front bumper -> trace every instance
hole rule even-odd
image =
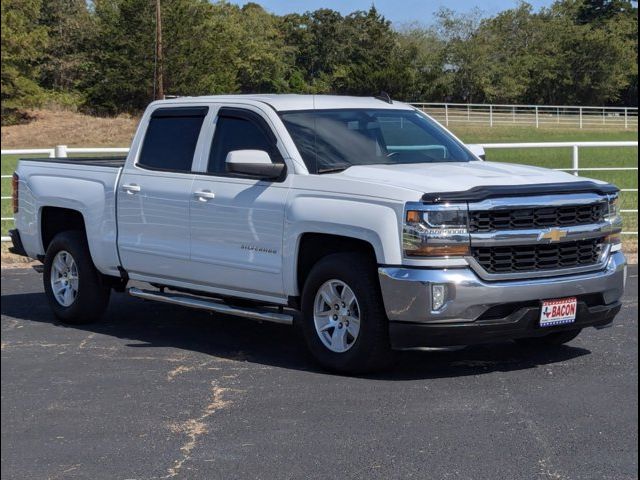
[[[621,251],[611,255],[604,268],[597,271],[575,275],[512,281],[489,282],[481,279],[469,268],[431,269],[379,267],[379,277],[386,312],[389,319],[391,339],[393,348],[407,348],[425,346],[459,345],[522,337],[541,335],[564,329],[592,326],[601,327],[611,322],[620,309],[620,299],[623,294],[626,277],[626,261]],[[570,325],[540,329],[537,325],[541,300],[568,297],[577,296],[579,302],[576,322]],[[446,285],[446,303],[439,311],[432,311],[430,288],[433,283]]]

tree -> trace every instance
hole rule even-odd
[[[265,93],[280,93],[288,90],[287,78],[291,63],[291,55],[292,51],[285,46],[283,35],[278,29],[279,23],[276,17],[266,12],[259,4],[249,3],[242,7],[240,14],[241,33],[238,43],[239,52],[236,63],[238,81],[242,92]]]
[[[486,36],[478,34],[482,14],[479,10],[475,10],[465,15],[460,15],[448,9],[441,9],[436,14],[436,31],[442,40],[446,43],[445,54],[444,72],[448,78],[448,95],[451,99],[468,102],[481,102],[485,100],[484,90],[490,83],[487,68],[489,61],[489,47]]]
[[[41,5],[40,0],[5,0],[0,2],[1,14],[1,92],[3,125],[5,116],[13,109],[27,107],[37,102],[37,97],[43,92],[38,83],[38,70],[43,51],[47,43],[47,33],[45,28],[38,23]]]
[[[611,19],[620,15],[633,16],[637,16],[637,7],[634,7],[633,2],[629,0],[582,0],[577,10],[576,19],[577,23],[582,24],[588,24],[602,22]]]
[[[339,91],[356,95],[376,95],[381,91],[388,91],[392,85],[389,76],[393,74],[393,54],[396,47],[397,34],[392,30],[390,22],[378,13],[374,6],[366,12],[361,11],[352,13],[345,18],[345,33],[349,40],[345,49],[346,59],[342,69],[334,73],[333,84]]]
[[[84,85],[87,95],[87,108],[98,113],[134,112],[143,109],[153,98],[155,22],[154,3],[147,0],[95,0],[95,34],[90,42],[92,67],[85,79]]]
[[[43,88],[59,91],[73,91],[78,89],[90,66],[89,50],[94,21],[89,11],[85,0],[47,0],[42,5],[40,16],[40,24],[47,29],[49,41],[43,57],[41,61],[40,82]]]

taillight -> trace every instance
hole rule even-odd
[[[12,178],[12,200],[13,212],[14,214],[18,213],[19,207],[19,178],[18,174],[14,172]]]

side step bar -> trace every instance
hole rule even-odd
[[[238,316],[260,321],[266,321],[289,325],[293,324],[293,315],[288,314],[256,309],[235,307],[210,299],[202,298],[186,295],[144,290],[133,287],[128,290],[130,295],[138,298],[172,304],[229,315]]]

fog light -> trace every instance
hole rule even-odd
[[[436,311],[441,309],[444,305],[446,300],[446,286],[442,284],[432,284],[431,288],[432,292],[432,310]]]

